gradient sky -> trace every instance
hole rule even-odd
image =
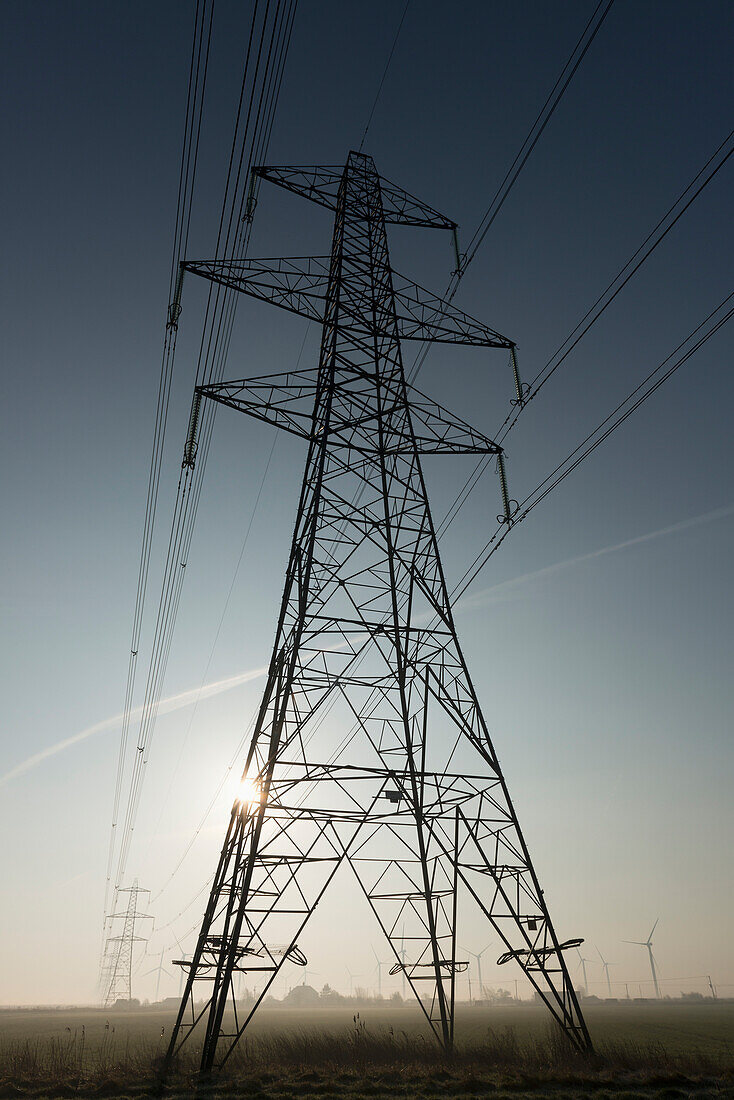
[[[89,1002],[95,994],[109,825],[164,322],[193,10],[191,3],[6,2],[1,6],[4,256],[2,283],[5,402],[2,433],[3,584],[0,865],[5,901],[0,912],[0,1003]],[[658,915],[655,949],[665,992],[702,989],[709,972],[723,993],[733,994],[731,568],[734,549],[732,408],[734,328],[723,330],[509,537],[467,594],[457,614],[462,643],[560,936],[585,936],[587,957],[602,949],[620,994],[650,991],[644,950],[620,941],[644,938]],[[462,284],[455,303],[517,341],[524,376],[536,373],[732,127],[732,8],[730,0],[618,0]],[[173,699],[157,726],[128,872],[153,891],[157,930],[147,949],[169,959],[188,946],[204,902],[193,899],[214,867],[231,796],[227,788],[178,874],[166,885],[256,706],[274,627],[304,450],[297,439],[278,438],[235,588],[205,679],[215,686],[192,713],[272,441],[271,428],[222,409],[218,419],[164,694]],[[469,239],[595,5],[589,2],[412,1],[366,144],[381,172],[458,221]],[[520,499],[732,290],[730,162],[529,408],[508,442],[510,490]],[[269,157],[271,163],[338,164],[360,141],[403,4],[301,0]],[[213,252],[250,5],[219,0],[190,256]],[[491,435],[505,418],[511,393],[505,353],[434,347],[419,386]],[[303,937],[314,983],[376,985],[370,944],[388,956],[345,878]],[[193,283],[186,287],[150,594],[154,604],[188,412],[204,292]],[[241,302],[226,377],[284,369],[296,361],[307,323],[260,303]],[[329,215],[293,197],[263,188],[252,239],[252,256],[329,251]],[[456,580],[495,527],[497,481],[487,476],[442,543],[449,580]],[[443,290],[453,259],[445,236],[404,229],[391,232],[394,266],[427,287]],[[433,458],[424,464],[435,512],[440,517],[471,467],[471,459]],[[488,938],[473,924],[463,933],[464,947],[479,952]],[[510,985],[489,950],[485,983]],[[301,364],[314,361],[319,332],[310,328]],[[601,965],[590,964],[590,991],[603,992]],[[155,975],[137,979],[138,996],[153,995]],[[178,976],[163,979],[161,993],[176,992]],[[303,977],[292,969],[275,990]]]

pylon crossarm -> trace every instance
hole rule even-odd
[[[198,387],[196,392],[210,399],[274,425],[302,438],[318,442],[312,431],[314,397],[317,391],[318,382],[314,370],[239,380]],[[395,432],[384,453],[397,455],[414,453],[443,455],[458,454],[499,455],[503,450],[498,444],[418,390],[408,388],[411,412],[411,430],[401,427]],[[342,442],[349,450],[369,456],[376,454],[377,442],[371,431],[377,425],[378,415],[368,404],[367,397],[350,388],[348,395],[353,412],[351,419],[342,418],[332,428],[334,443]],[[401,410],[402,400],[395,404],[396,412]]]
[[[557,948],[555,946],[531,949],[525,948],[510,950],[502,954],[497,960],[497,965],[502,965],[512,960],[517,960],[521,958],[526,958],[531,962],[534,960],[545,962],[549,957],[562,951],[578,947],[584,942],[583,938],[578,937],[560,943]]]
[[[336,211],[338,194],[344,175],[344,168],[332,166],[316,167],[297,167],[259,166],[252,169],[256,175],[327,208]],[[383,177],[379,177],[384,222],[416,227],[454,230],[457,224],[402,188]]]
[[[325,300],[329,273],[329,257],[289,257],[224,261],[187,261],[183,266],[189,271],[205,279],[275,305],[314,321],[323,322]]]
[[[498,454],[503,450],[500,446],[459,417],[414,387],[406,387],[412,425],[417,430],[416,441],[420,453],[469,453]]]
[[[342,166],[255,166],[252,170],[255,175],[331,210],[336,210],[337,199],[344,171]]]
[[[264,396],[262,392],[263,387],[257,385],[257,380],[253,386],[247,380],[200,387],[196,391],[210,399],[282,429],[305,440],[312,440],[312,412],[297,408],[302,395],[271,392]]]
[[[330,268],[330,257],[310,256],[222,261],[194,260],[184,262],[185,269],[210,281],[278,306],[305,318],[323,323]],[[393,272],[395,317],[400,338],[428,342],[438,342],[496,348],[513,349],[513,342],[415,282]],[[364,302],[356,300],[342,302],[342,323],[356,334],[367,338],[386,332],[387,318],[376,320],[364,311]]]
[[[385,221],[389,224],[399,224],[415,227],[444,229],[452,232],[457,229],[457,223],[443,215],[399,186],[380,175],[380,188]]]
[[[442,342],[496,348],[513,348],[513,342],[483,323],[477,320],[425,288],[393,271],[394,293],[399,335],[403,339],[418,340],[424,342]]]

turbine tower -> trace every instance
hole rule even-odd
[[[165,973],[168,977],[172,977],[171,973],[163,966],[165,949],[160,951],[160,957],[158,965],[150,970],[143,973],[142,977],[146,977],[154,973],[157,975],[154,1002],[158,1002],[160,994],[160,986],[161,974]]]
[[[579,959],[579,965],[582,970],[584,986],[584,993],[587,997],[589,994],[586,964],[592,960],[590,960],[585,958],[577,948],[577,952]]]
[[[622,941],[628,943],[647,947],[652,977],[656,998],[660,999],[661,996],[659,988],[657,975],[652,947],[652,937],[659,921],[659,918],[657,918],[652,928],[646,941]]]
[[[486,998],[483,985],[481,965],[481,957],[488,951],[491,944],[488,944],[483,950],[478,953],[468,951],[466,953],[475,958],[477,966],[480,999],[485,1000]]]
[[[204,397],[275,425],[305,441],[306,462],[276,633],[264,690],[244,768],[241,793],[232,810],[168,1052],[168,1060],[195,1034],[203,1073],[227,1061],[285,960],[305,959],[299,943],[308,921],[340,867],[348,864],[434,1034],[448,1048],[454,1040],[455,975],[468,965],[456,956],[459,904],[472,907],[505,948],[500,960],[520,966],[576,1049],[591,1046],[562,951],[580,941],[559,942],[458,640],[423,474],[423,455],[456,454],[497,456],[505,522],[512,521],[512,503],[507,497],[502,450],[497,444],[406,382],[400,341],[438,341],[514,351],[514,343],[391,269],[386,226],[392,224],[456,231],[456,224],[377,174],[372,157],[352,152],[343,168],[260,167],[257,176],[333,211],[334,225],[330,256],[185,262],[186,271],[317,321],[323,330],[317,367],[202,386],[195,391],[183,464],[194,465],[200,404]],[[241,1008],[232,977],[241,970],[259,983],[254,1004]]]
[[[382,966],[386,964],[381,960],[373,947],[371,947],[372,952],[375,959],[376,965],[375,970],[377,975],[378,989],[378,997],[382,999]]]

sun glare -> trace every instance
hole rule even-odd
[[[259,781],[245,777],[239,783],[235,800],[244,809],[249,810],[262,801],[262,789]]]

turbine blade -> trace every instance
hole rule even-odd
[[[652,938],[652,936],[656,928],[660,918],[658,917],[656,920],[648,937],[648,942],[650,942]]]

